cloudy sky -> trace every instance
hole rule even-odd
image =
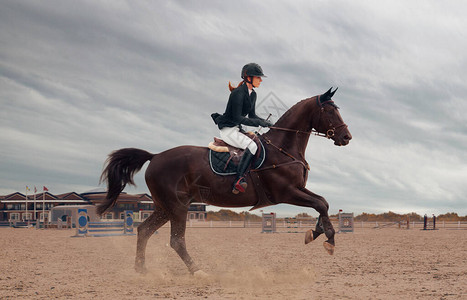
[[[378,213],[392,211],[399,213],[439,214],[453,211],[463,215],[467,215],[467,115],[466,110],[467,80],[467,1],[256,1],[12,1],[0,0],[0,196],[24,190],[26,185],[39,187],[46,186],[55,194],[73,191],[80,193],[96,188],[106,155],[117,148],[136,147],[155,153],[183,144],[205,146],[218,132],[210,117],[211,112],[223,112],[229,95],[227,81],[239,83],[241,66],[249,62],[259,62],[268,77],[257,91],[261,113],[275,101],[288,108],[302,99],[323,93],[332,86],[340,88],[334,97],[353,136],[351,143],[345,147],[337,147],[330,141],[320,137],[310,137],[306,157],[311,166],[307,188],[328,199],[331,214],[338,211]],[[306,212],[316,215],[312,210],[284,205],[264,209],[284,215]],[[143,171],[136,175],[137,188],[126,188],[129,193],[147,192]]]

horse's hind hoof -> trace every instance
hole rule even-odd
[[[143,266],[141,266],[135,265],[135,271],[140,274],[146,274],[147,272],[147,268]]]
[[[307,244],[313,241],[314,240],[313,237],[313,230],[308,230],[305,235],[305,244]]]
[[[329,255],[333,255],[335,246],[326,241],[323,244],[324,247],[329,254]]]

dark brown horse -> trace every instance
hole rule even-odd
[[[287,111],[268,132],[260,136],[265,145],[267,156],[263,166],[256,170],[251,170],[247,176],[248,188],[246,193],[235,195],[231,192],[233,176],[221,176],[214,173],[210,168],[208,160],[208,147],[180,146],[155,155],[139,149],[129,148],[118,150],[110,154],[101,179],[108,182],[108,193],[105,201],[97,210],[101,214],[114,205],[120,193],[127,184],[134,184],[133,176],[149,159],[150,163],[147,168],[145,178],[155,205],[154,213],[138,227],[136,260],[135,267],[138,272],[144,272],[145,252],[148,239],[153,233],[167,222],[171,221],[171,232],[170,245],[177,252],[192,274],[202,272],[187,252],[185,241],[185,235],[188,206],[193,202],[201,202],[222,207],[243,207],[252,206],[256,208],[282,203],[313,208],[320,214],[315,230],[309,230],[305,237],[305,243],[309,243],[323,233],[328,237],[324,244],[325,249],[332,255],[335,246],[334,236],[335,232],[328,215],[329,206],[326,200],[305,188],[309,168],[305,158],[305,152],[310,134],[322,135],[333,140],[335,145],[342,146],[348,144],[352,137],[338,110],[331,98],[335,94],[330,89],[325,94],[302,100]]]

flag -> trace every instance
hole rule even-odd
[[[34,193],[37,193],[37,189],[35,185],[34,188]]]
[[[30,191],[30,189],[27,185],[26,187],[26,191]]]
[[[47,187],[43,186],[43,191],[49,191]]]

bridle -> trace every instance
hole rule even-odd
[[[332,122],[329,122],[330,128],[324,133],[319,132],[315,129],[313,128],[309,131],[305,131],[286,128],[271,126],[270,129],[280,130],[289,132],[293,132],[297,134],[303,134],[319,136],[324,137],[330,139],[335,136],[335,132],[342,127],[349,127],[343,122],[335,126],[333,126]],[[334,103],[334,101],[330,100],[323,102],[320,101],[320,96],[317,96],[317,103],[320,107],[319,111],[318,120],[317,124],[319,124],[321,119],[322,114],[324,111],[324,105],[328,105],[326,104],[332,105],[337,108],[338,108]]]
[[[333,126],[332,122],[329,122],[330,128],[324,133],[319,132],[313,128],[309,131],[305,131],[293,129],[271,126],[270,129],[281,130],[283,131],[295,133],[296,135],[300,134],[313,135],[324,137],[330,139],[334,136],[336,131],[342,127],[348,127],[344,122],[335,126]],[[281,147],[279,147],[271,142],[270,138],[265,138],[265,142],[292,159],[293,160],[285,163],[275,164],[254,171],[260,171],[270,169],[274,169],[280,166],[296,163],[302,164],[307,170],[311,170],[310,169],[309,165],[303,156],[302,159],[298,159],[291,154],[286,151]],[[324,105],[333,105],[337,110],[337,107],[332,100],[328,100],[323,102],[320,101],[320,96],[317,96],[317,103],[320,107],[319,111],[318,122],[319,125],[321,118],[324,111]]]

